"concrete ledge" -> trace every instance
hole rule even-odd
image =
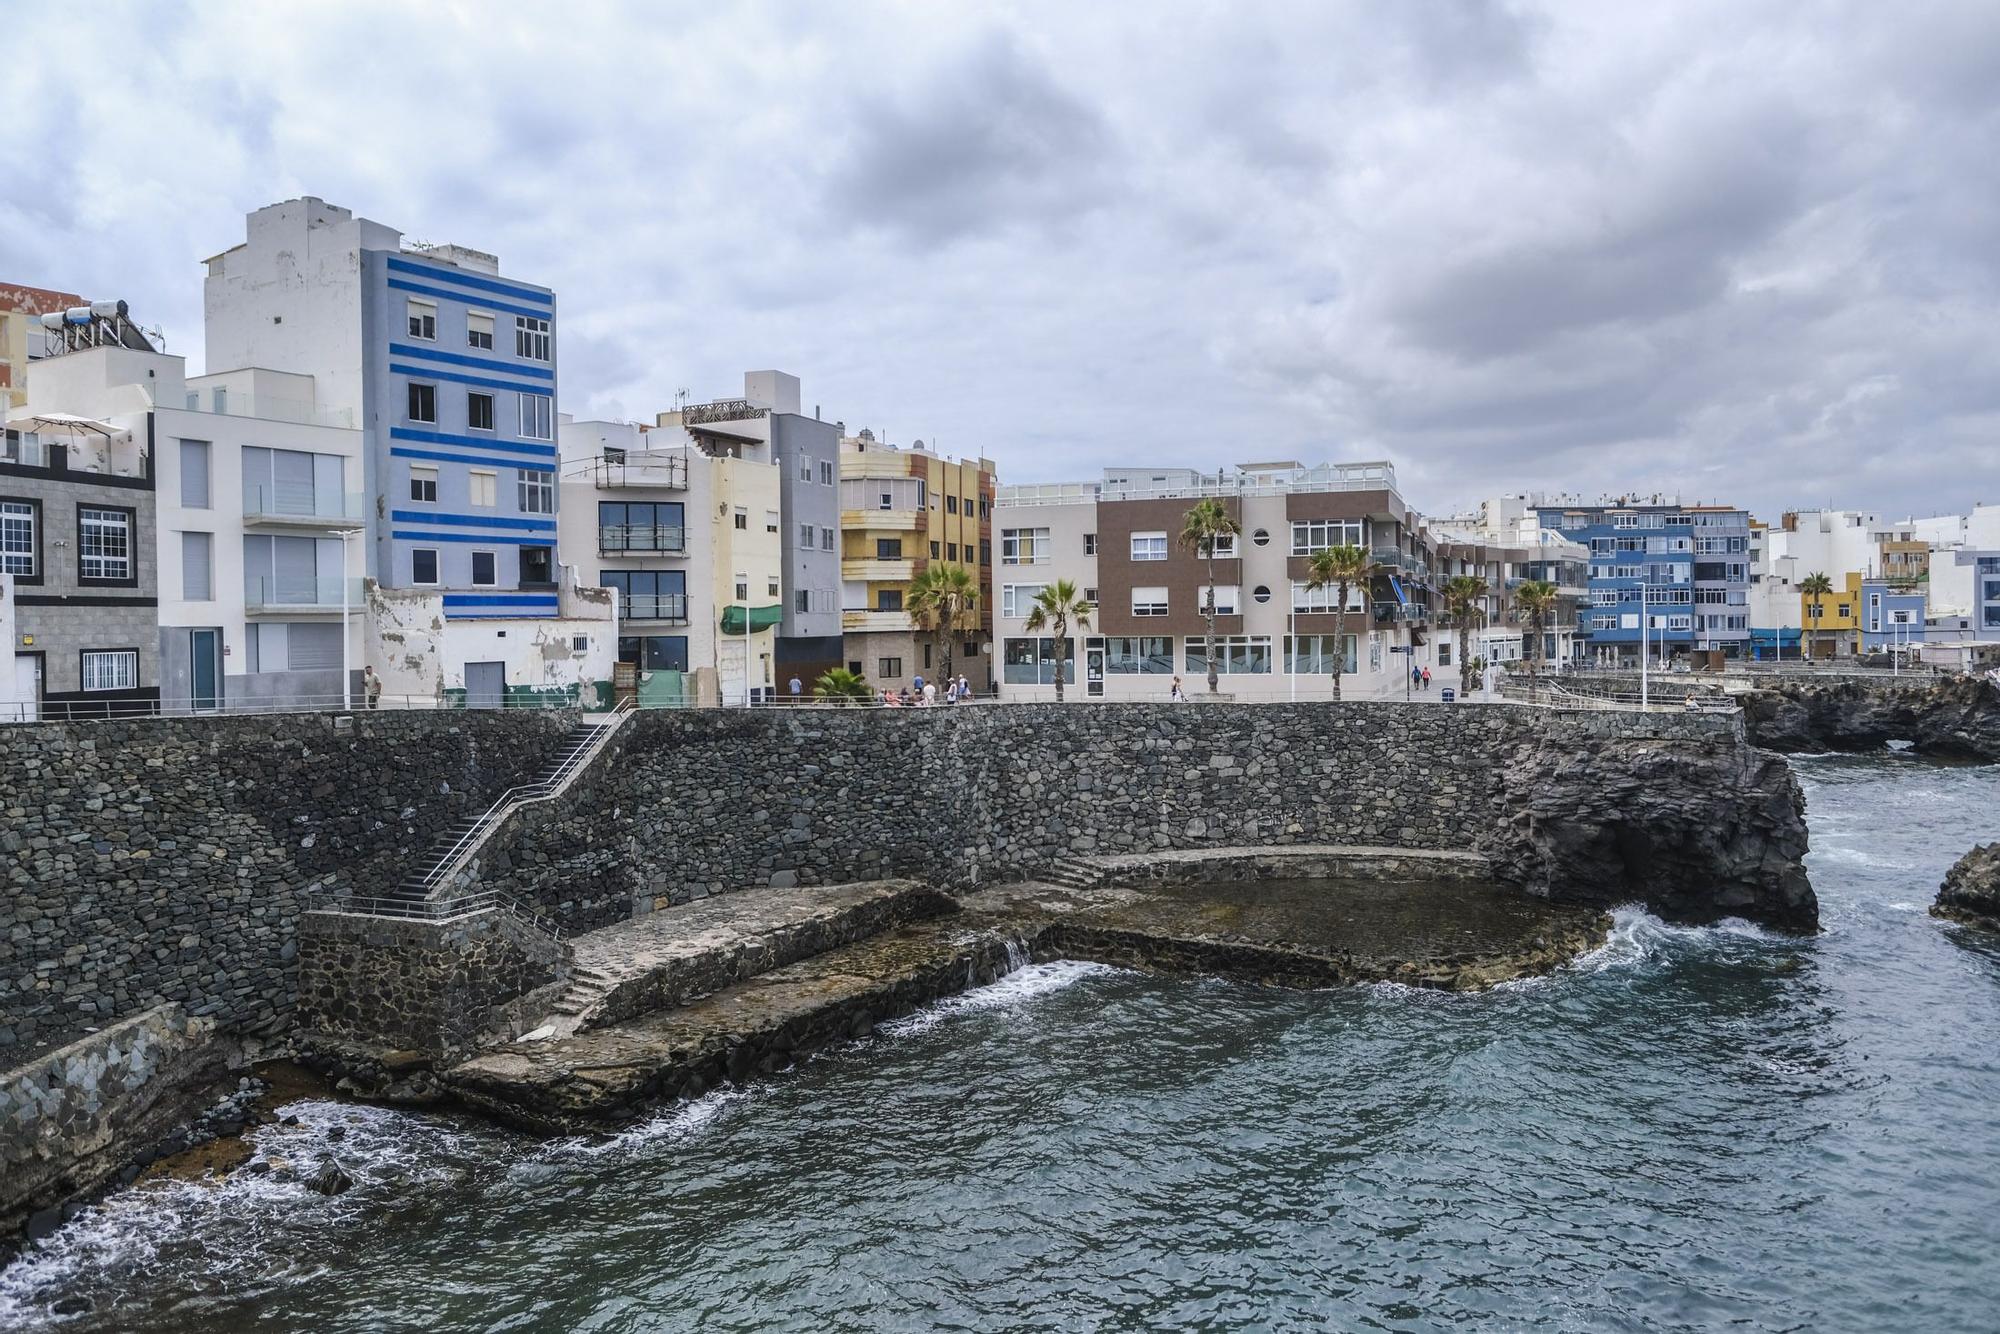
[[[213,1021],[190,1018],[181,1006],[167,1003],[52,1051],[0,1077],[0,1231],[0,1237],[20,1231],[38,1211],[48,1210],[102,1187],[138,1152],[201,1111],[226,1067]]]
[[[1079,859],[1079,865],[1094,883],[1112,886],[1170,883],[1199,884],[1277,879],[1339,879],[1463,881],[1489,883],[1492,865],[1484,855],[1466,851],[1335,845],[1286,845],[1271,847],[1175,850],[1135,856]]]

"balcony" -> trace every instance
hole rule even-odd
[[[228,386],[211,385],[192,388],[161,386],[152,390],[155,408],[160,408],[304,425],[351,429],[356,425],[353,410],[346,408],[321,408],[314,401],[232,391]]]
[[[599,552],[605,555],[640,554],[685,554],[686,530],[682,526],[627,525],[599,525]]]
[[[625,451],[591,460],[590,473],[593,484],[600,489],[627,488],[647,488],[684,491],[688,483],[688,461],[684,453],[677,451]]]
[[[251,576],[245,579],[244,605],[246,613],[252,615],[341,615],[344,607],[358,612],[363,606],[362,579]]]
[[[245,486],[243,500],[243,523],[247,527],[326,531],[361,527],[365,524],[363,498],[358,494],[342,495],[319,490],[309,484]]]
[[[769,415],[769,408],[752,404],[746,399],[738,398],[686,405],[681,411],[681,424],[688,427],[762,418]]]
[[[840,565],[843,579],[854,580],[908,582],[914,578],[916,563],[913,558],[845,558]]]
[[[909,633],[913,628],[909,612],[902,610],[842,610],[842,631],[849,633]]]
[[[865,531],[900,532],[923,531],[927,528],[927,516],[924,511],[909,509],[870,509],[856,510],[842,509],[840,520],[841,529],[848,532]]]
[[[620,594],[617,611],[621,621],[647,621],[683,625],[689,624],[689,599],[687,594]]]

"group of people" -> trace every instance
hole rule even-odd
[[[1432,674],[1427,666],[1413,665],[1411,669],[1411,685],[1418,690],[1428,690],[1432,684]]]
[[[967,677],[961,674],[954,679],[946,679],[941,693],[938,682],[928,681],[920,674],[913,678],[912,686],[897,690],[886,686],[881,692],[882,704],[887,707],[932,707],[941,701],[948,704],[970,701],[973,693]]]

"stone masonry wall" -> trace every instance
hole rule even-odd
[[[167,1001],[237,1032],[262,1032],[283,1025],[293,1003],[300,895],[310,887],[339,884],[377,893],[451,821],[535,772],[571,719],[565,712],[387,712],[358,714],[345,728],[331,715],[142,720],[0,728],[0,1063]]]
[[[1747,801],[1804,848],[1795,792],[1781,771],[1737,762],[1749,753],[1734,715],[1609,713],[1360,702],[1287,705],[1009,705],[896,712],[835,710],[662,712],[637,716],[600,758],[591,816],[520,829],[507,885],[565,914],[557,900],[581,877],[623,858],[640,897],[678,902],[749,885],[803,885],[906,876],[954,888],[1037,873],[1071,858],[1185,849],[1333,844],[1482,851],[1517,885],[1551,896],[1624,902],[1666,892],[1645,866],[1620,863],[1615,849],[1642,844],[1617,833],[1591,852],[1596,887],[1551,872],[1547,813],[1527,807],[1522,788],[1560,761],[1565,781],[1609,783],[1640,756],[1654,755],[1653,782],[1677,794],[1676,819],[1709,818],[1747,852],[1765,826],[1731,821]],[[1724,868],[1752,885],[1731,908],[1797,924],[1810,919],[1810,889],[1777,880],[1793,845],[1780,841],[1785,858]],[[1694,915],[1704,856],[1697,846],[1672,850],[1676,915]],[[1598,827],[1644,819],[1645,803],[1632,803],[1628,816],[1598,811]],[[1680,823],[1674,837],[1700,841]]]

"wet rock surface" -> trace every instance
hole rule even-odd
[[[2000,930],[2000,842],[1973,848],[1948,871],[1932,909],[1935,915],[1985,926]]]
[[[574,1131],[630,1119],[656,1103],[777,1070],[818,1047],[866,1035],[875,1024],[998,977],[1031,959],[1069,958],[1299,987],[1386,981],[1451,990],[1471,990],[1548,971],[1604,942],[1611,920],[1595,910],[1543,903],[1485,887],[1407,882],[1317,880],[1258,884],[1080,888],[1028,882],[968,894],[955,914],[917,922],[751,978],[683,1007],[556,1040],[513,1042],[442,1072],[451,1096],[498,1119],[543,1133]]]
[[[1759,746],[1787,753],[1878,750],[1893,742],[1908,742],[1920,755],[2000,762],[2000,686],[1979,677],[1952,676],[1880,681],[1781,681],[1739,696],[1750,741]]]

